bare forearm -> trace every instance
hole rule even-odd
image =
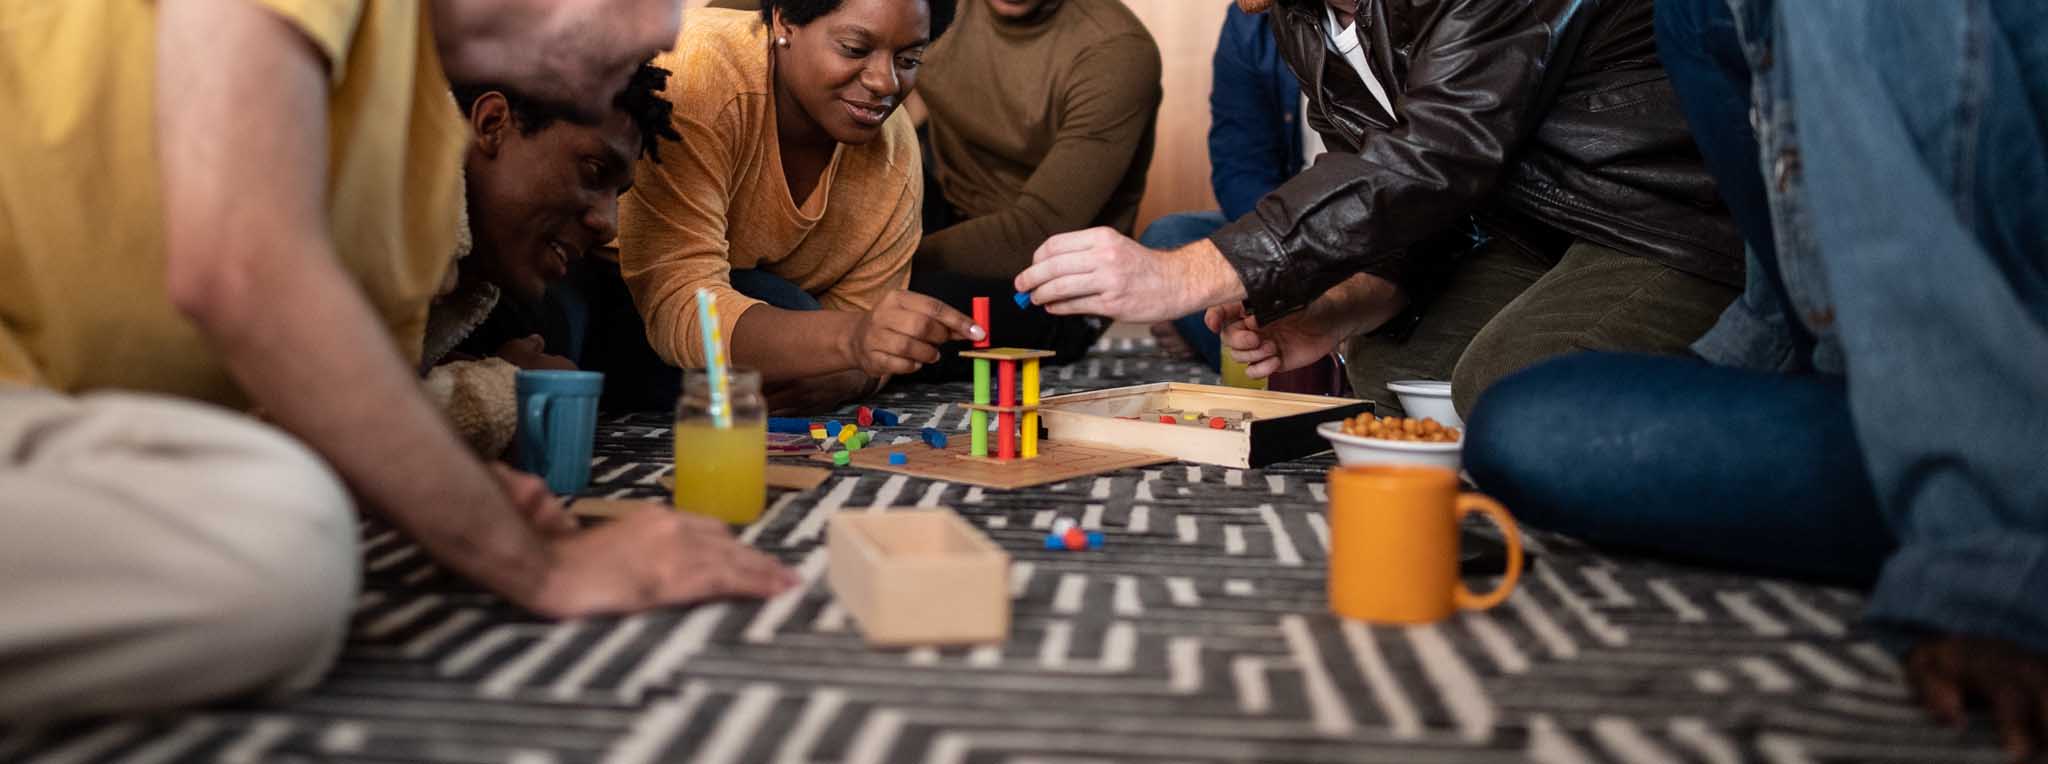
[[[539,587],[548,561],[543,543],[512,509],[493,478],[458,440],[420,392],[417,381],[391,349],[391,339],[320,243],[309,243],[316,256],[241,258],[245,272],[220,288],[188,296],[184,303],[241,385],[272,420],[322,454],[369,506],[380,511],[446,566],[516,600],[526,601]],[[235,282],[263,285],[259,288],[236,288]]]
[[[755,370],[769,383],[826,375],[857,368],[852,351],[852,336],[859,318],[857,313],[836,310],[790,311],[767,305],[756,305],[746,311],[735,325],[730,343],[735,364]]]
[[[1373,331],[1395,317],[1406,307],[1407,299],[1404,292],[1394,283],[1372,275],[1360,273],[1335,286],[1304,309],[1307,320],[1341,328],[1341,336]]]

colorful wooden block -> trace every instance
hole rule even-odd
[[[835,453],[832,456],[833,463],[838,466],[849,466],[851,458],[851,452],[843,450]]]
[[[860,427],[868,427],[873,426],[875,420],[873,410],[866,406],[859,406],[856,412],[856,421]]]
[[[920,432],[923,441],[932,448],[942,449],[947,446],[948,438],[944,432],[932,427],[925,427]]]
[[[906,465],[908,462],[907,454],[900,452],[891,452],[889,455],[889,463],[892,465]]]
[[[1028,309],[1032,303],[1029,293],[1025,292],[1016,292],[1013,297],[1013,301],[1019,309]]]
[[[879,426],[890,427],[900,426],[901,422],[901,416],[896,412],[884,409],[876,409],[874,412],[875,421]]]
[[[972,318],[975,324],[983,329],[983,338],[972,343],[974,348],[991,348],[992,332],[990,325],[990,308],[989,297],[974,297],[971,302],[972,310]]]

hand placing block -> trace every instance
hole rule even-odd
[[[889,646],[970,644],[1002,642],[1010,627],[1009,556],[951,509],[844,512],[831,517],[827,538],[827,580],[839,604],[852,616],[870,645]]]

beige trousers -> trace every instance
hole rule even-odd
[[[76,397],[20,386],[0,385],[0,724],[108,713],[157,710],[235,696],[274,694],[303,688],[319,680],[340,648],[358,584],[353,501],[336,476],[312,453],[278,430],[224,409],[170,398],[113,393]]]

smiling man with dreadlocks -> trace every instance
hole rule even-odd
[[[671,72],[642,64],[601,122],[585,123],[556,108],[495,85],[457,85],[453,91],[475,137],[465,160],[466,217],[447,288],[431,309],[423,357],[430,397],[441,403],[464,438],[486,458],[503,453],[516,427],[515,371],[522,369],[574,369],[569,359],[545,352],[541,300],[549,284],[563,279],[584,255],[609,243],[616,234],[618,197],[631,186],[634,163],[640,155],[659,161],[659,141],[680,139],[670,124],[672,105],[660,95]]]

